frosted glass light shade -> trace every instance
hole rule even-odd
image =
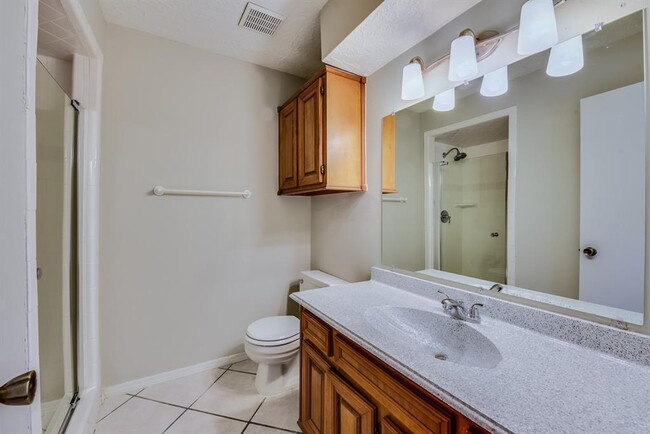
[[[449,68],[449,72],[448,77],[450,81],[464,81],[474,77],[478,74],[478,68],[475,43],[474,37],[469,35],[459,37],[452,41],[450,53]]]
[[[578,35],[553,47],[551,50],[547,67],[546,72],[549,76],[556,77],[566,76],[577,72],[583,68],[584,62],[582,35]]]
[[[434,97],[433,104],[432,108],[436,111],[449,111],[455,109],[455,87],[448,90],[439,94]]]
[[[488,97],[493,97],[505,94],[508,90],[508,67],[504,65],[504,67],[489,73],[484,76],[482,82],[480,90],[481,95]]]
[[[521,55],[531,55],[547,49],[555,45],[558,41],[557,27],[555,13],[553,4],[553,0],[529,0],[521,7],[520,23],[517,52]]]
[[[404,100],[413,100],[421,98],[424,96],[424,86],[421,65],[416,62],[407,64],[403,69],[401,99]]]

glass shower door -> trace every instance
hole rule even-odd
[[[36,238],[38,293],[39,349],[40,364],[39,383],[43,428],[48,433],[58,433],[63,431],[71,413],[70,403],[77,391],[76,360],[77,315],[76,194],[76,144],[77,114],[68,97],[41,63],[37,63],[36,72],[36,151],[37,169]]]
[[[506,283],[506,265],[507,167],[507,152],[490,155],[471,157],[458,161],[452,161],[440,167],[440,217],[439,222],[440,232],[440,270],[499,283]]]

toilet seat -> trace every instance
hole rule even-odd
[[[300,336],[300,322],[295,316],[273,316],[260,319],[249,325],[246,332],[245,340],[254,345],[270,347],[271,346],[281,346],[299,340]]]

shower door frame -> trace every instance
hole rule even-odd
[[[515,226],[516,155],[517,141],[516,129],[517,121],[517,107],[511,107],[424,132],[424,192],[425,196],[424,201],[425,269],[440,269],[440,222],[438,217],[440,213],[440,173],[436,151],[436,137],[448,132],[508,116],[508,157],[506,230],[507,234],[506,255],[506,279],[508,285],[516,285]]]

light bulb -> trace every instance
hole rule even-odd
[[[403,68],[402,87],[401,96],[402,100],[413,100],[421,98],[424,96],[424,86],[421,65],[417,62],[411,62]]]
[[[478,73],[478,67],[476,53],[475,40],[472,35],[465,35],[457,38],[452,42],[450,51],[449,70],[448,77],[450,81],[465,81],[477,75]]]
[[[437,111],[441,111],[441,112],[453,110],[455,107],[455,87],[448,90],[439,94],[434,97],[433,104],[432,108]]]
[[[531,55],[547,49],[555,45],[558,41],[558,35],[553,0],[529,0],[521,7],[520,23],[517,52],[521,55]]]
[[[488,97],[493,97],[505,94],[508,90],[508,67],[506,66],[486,74],[483,78],[480,90],[481,95]]]
[[[547,66],[546,72],[549,76],[556,77],[566,76],[577,72],[583,68],[584,64],[584,56],[583,51],[582,34],[554,46],[551,50]]]

